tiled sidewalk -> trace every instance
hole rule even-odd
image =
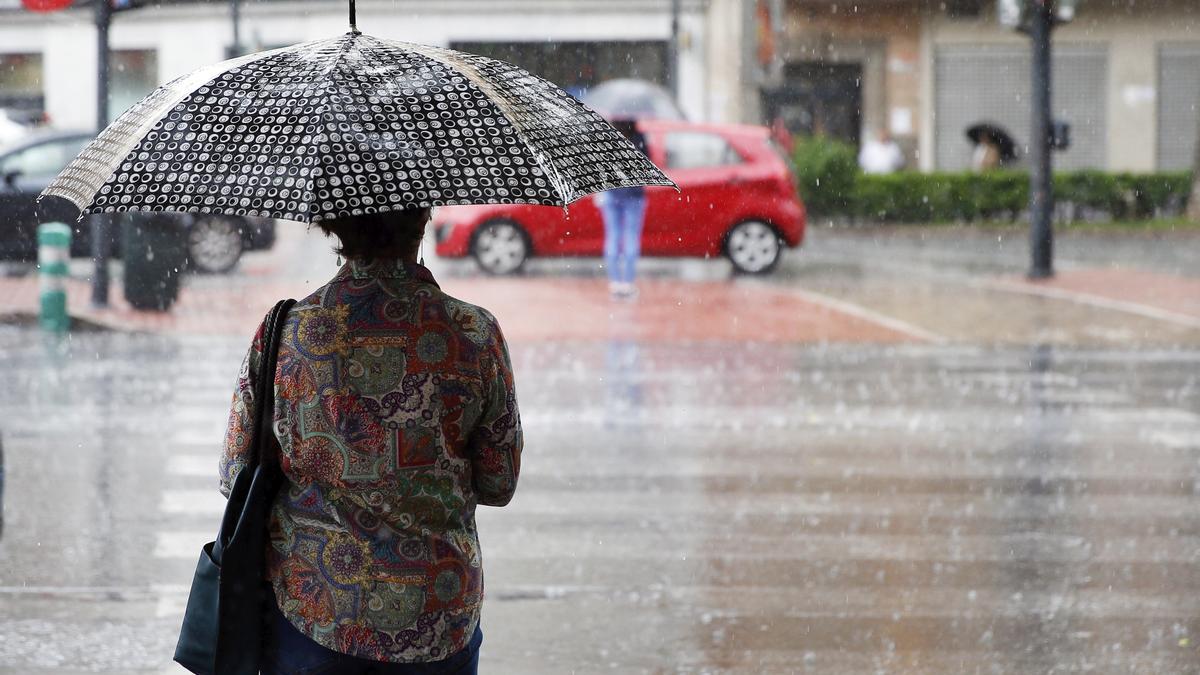
[[[486,307],[498,316],[510,341],[637,339],[647,341],[672,340],[714,340],[780,342],[892,342],[913,340],[913,336],[764,285],[745,285],[715,282],[645,281],[637,301],[613,301],[603,281],[589,279],[519,278],[451,278],[440,280],[444,289],[452,295]],[[68,284],[69,309],[73,316],[117,330],[206,335],[250,335],[277,298],[305,296],[317,284],[264,279],[241,285],[234,283],[183,288],[170,312],[149,312],[132,309],[120,296],[119,284],[114,284],[111,307],[101,310],[90,307],[90,285],[85,279],[72,279]],[[0,279],[0,314],[36,314],[38,305],[38,284],[35,274],[26,277]]]
[[[998,285],[1008,289],[1104,307],[1200,328],[1200,279],[1188,278],[1136,269],[1114,267],[1079,269],[1058,272],[1053,279],[1035,281],[1020,279],[1000,281]]]
[[[853,292],[817,294],[788,279],[687,281],[676,278],[653,278],[640,281],[641,296],[635,301],[610,300],[603,279],[540,275],[506,278],[471,276],[458,267],[432,262],[444,290],[457,297],[486,307],[498,316],[510,341],[527,342],[565,340],[714,341],[753,341],[783,343],[882,343],[943,341],[938,332],[946,328],[944,302],[954,302],[954,314],[971,321],[1001,321],[1011,329],[1001,341],[1036,341],[1038,303],[1065,301],[1073,306],[1072,322],[1125,325],[1169,326],[1171,335],[1200,333],[1200,280],[1130,268],[1070,269],[1049,280],[1032,282],[1019,277],[964,277],[965,287],[939,289],[940,302],[924,308],[917,286],[894,288],[899,306]],[[248,336],[278,298],[305,296],[329,278],[337,267],[326,243],[301,227],[283,226],[273,250],[247,255],[233,274],[217,276],[187,276],[175,307],[166,313],[135,311],[121,297],[119,274],[112,284],[112,306],[102,311],[91,307],[86,261],[75,261],[75,277],[68,282],[69,305],[72,316],[117,330],[174,334]],[[21,277],[0,277],[0,316],[36,315],[39,300],[36,273]],[[996,316],[995,295],[967,293],[967,286],[1005,292],[1007,310],[1021,316]],[[985,339],[948,331],[952,341]],[[868,280],[847,279],[846,283],[862,285]]]
[[[640,282],[641,296],[635,301],[612,301],[603,279],[535,275],[507,278],[464,275],[463,269],[434,259],[430,264],[444,290],[455,297],[484,306],[498,317],[510,342],[631,339],[655,341],[868,342],[888,343],[923,339],[921,333],[859,316],[777,284],[737,281],[685,281],[674,279],[647,279]],[[120,274],[114,274],[109,309],[100,310],[90,307],[89,262],[76,260],[68,291],[71,315],[112,329],[176,334],[249,336],[278,298],[305,296],[330,278],[338,268],[326,240],[290,222],[277,228],[278,239],[272,250],[247,254],[230,275],[186,276],[177,302],[167,313],[135,311],[121,298]],[[0,278],[0,315],[35,314],[39,303],[36,273],[21,278]]]

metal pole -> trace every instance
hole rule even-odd
[[[232,28],[232,44],[230,58],[242,56],[241,31],[240,0],[230,0],[230,8]]]
[[[1051,99],[1051,45],[1052,17],[1044,0],[1038,0],[1032,4],[1030,32],[1032,43],[1032,116],[1030,148],[1031,152],[1031,180],[1030,203],[1031,225],[1030,235],[1032,259],[1028,277],[1034,279],[1053,277],[1053,241],[1052,218],[1054,200],[1052,182],[1052,163],[1050,141]]]
[[[109,108],[108,104],[109,92],[109,31],[112,15],[110,0],[96,0],[95,5],[95,21],[97,32],[97,134],[107,126],[109,121]],[[92,241],[91,246],[95,265],[92,288],[92,306],[105,308],[108,304],[109,286],[108,261],[111,239],[108,216],[99,215],[90,219]]]
[[[681,0],[671,0],[670,42],[667,69],[667,86],[678,101],[680,95],[679,74],[680,46],[680,24]]]
[[[4,488],[5,478],[4,455],[3,449],[2,436],[0,436],[0,538],[3,534],[4,516]]]
[[[351,32],[355,34],[360,34],[360,32],[357,28],[356,21],[356,13],[355,0],[349,0],[349,21]]]
[[[40,325],[44,330],[61,333],[70,329],[70,319],[67,309],[66,281],[69,275],[70,243],[72,232],[71,227],[61,222],[43,223],[38,226],[38,262],[40,298]]]

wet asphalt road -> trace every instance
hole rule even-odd
[[[521,341],[512,346],[528,443],[519,495],[506,509],[479,509],[488,589],[482,673],[1200,673],[1200,352],[1184,343],[1071,341],[1082,329],[1020,344],[958,338],[947,344],[826,344],[608,339]],[[0,326],[0,425],[5,453],[4,528],[0,544],[0,672],[173,672],[169,658],[198,548],[214,531],[222,504],[213,475],[229,394],[246,342],[240,338],[81,333],[57,346],[24,329]],[[985,240],[955,248],[902,240],[891,245],[922,273],[879,265],[878,238],[831,235],[806,258],[796,256],[770,284],[796,284],[859,299],[903,281],[937,289],[928,274],[1002,274],[1020,268],[1019,250],[998,255]],[[720,266],[653,263],[650,276],[719,277]],[[1076,321],[1133,322],[1139,318],[1096,314]],[[1131,260],[1145,254],[1135,245],[1125,245]],[[982,299],[958,293],[963,308]]]

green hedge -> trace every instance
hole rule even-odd
[[[995,171],[981,174],[961,172],[922,173],[902,172],[885,175],[867,175],[860,172],[852,146],[821,137],[798,141],[794,156],[799,190],[809,211],[815,215],[892,222],[950,222],[1015,219],[1027,208],[1029,197],[1029,175],[1022,171]],[[1057,172],[1054,179],[1055,199],[1061,205],[1073,205],[1075,213],[1091,217],[1102,216],[1117,220],[1142,219],[1182,212],[1191,186],[1191,172],[1170,172],[1149,174],[1109,173],[1098,171]]]
[[[870,220],[914,222],[940,222],[1015,217],[1028,202],[1029,186],[1028,176],[1017,172],[997,172],[986,175],[963,173],[936,173],[928,174],[902,172],[888,175],[861,175],[857,177],[853,209],[836,215],[847,215]]]
[[[797,142],[793,156],[798,188],[807,208],[814,213],[830,215],[847,215],[854,205],[858,179],[860,175],[856,152],[852,146],[823,137],[817,136]]]

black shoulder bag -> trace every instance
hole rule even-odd
[[[256,415],[250,454],[247,463],[234,480],[216,540],[205,545],[200,555],[192,584],[174,660],[197,675],[250,675],[258,673],[261,648],[265,558],[270,508],[283,479],[273,440],[273,403],[274,379],[280,339],[287,314],[296,300],[284,300],[277,303],[267,318],[264,334],[264,349],[255,380]]]

